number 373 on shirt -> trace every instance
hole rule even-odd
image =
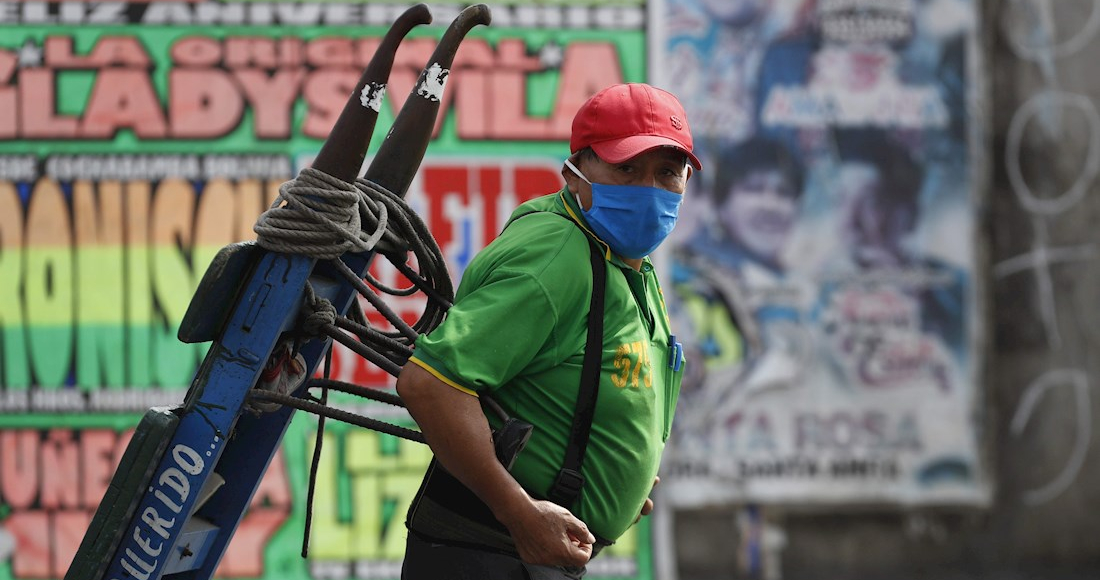
[[[618,388],[639,388],[643,386],[647,388],[652,388],[650,349],[648,344],[644,341],[636,341],[622,344],[617,348],[613,365],[617,372],[610,377],[614,386]]]

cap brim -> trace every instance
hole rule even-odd
[[[620,163],[653,149],[666,146],[676,148],[687,156],[689,161],[696,170],[701,170],[701,164],[696,156],[681,143],[673,139],[654,135],[634,135],[625,138],[594,143],[590,147],[603,160],[610,163]]]

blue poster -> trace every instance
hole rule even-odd
[[[653,57],[658,79],[683,98],[704,167],[691,181],[684,216],[663,256],[672,263],[668,284],[677,328],[686,336],[690,364],[663,476],[671,500],[687,505],[721,501],[801,503],[982,504],[991,496],[981,457],[979,363],[975,269],[976,207],[971,137],[980,129],[966,112],[974,98],[970,73],[978,7],[971,0],[666,0],[662,52]]]

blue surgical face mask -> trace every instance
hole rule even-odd
[[[592,183],[568,159],[564,163],[579,177],[592,186],[592,207],[586,211],[578,201],[587,222],[597,236],[609,246],[614,253],[629,259],[639,259],[651,254],[672,231],[676,223],[683,196],[657,187]]]

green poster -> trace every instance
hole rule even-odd
[[[251,228],[285,181],[310,164],[388,26],[411,2],[74,2],[13,2],[0,7],[0,579],[63,578],[143,412],[150,407],[179,405],[209,344],[182,344],[175,335],[198,283],[219,247],[256,237]],[[513,2],[494,8],[493,24],[470,32],[455,59],[428,154],[407,198],[438,238],[456,282],[472,254],[492,239],[515,204],[558,188],[573,112],[587,96],[611,82],[646,79],[646,6],[640,1],[562,2]],[[427,447],[344,424],[327,421],[304,559],[308,485],[318,420],[298,412],[220,564],[220,578],[397,579],[403,550],[404,511],[429,459]],[[443,31],[465,3],[449,1],[431,4],[435,25],[415,28],[398,51],[369,156],[381,141]],[[591,578],[653,578],[648,526],[643,523],[591,564]],[[391,389],[392,378],[344,348],[334,351],[333,377],[371,388]],[[346,397],[332,403],[374,416],[387,410]],[[422,308],[416,298],[399,298],[391,305],[401,313]],[[396,275],[380,265],[374,275],[384,281]]]

